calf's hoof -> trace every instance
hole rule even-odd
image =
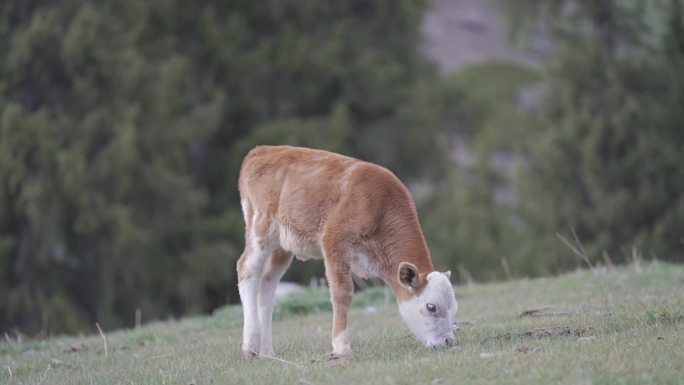
[[[258,356],[258,353],[252,350],[242,350],[244,359],[248,361],[252,360]]]
[[[332,353],[328,356],[327,361],[327,365],[332,366],[333,366],[344,364],[345,360],[346,362],[345,356],[341,355],[338,355],[334,353]]]

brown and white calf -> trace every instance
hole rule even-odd
[[[325,151],[285,146],[259,146],[250,151],[244,159],[240,171],[239,186],[242,208],[246,225],[245,249],[237,264],[238,282],[244,316],[243,353],[248,359],[259,354],[273,356],[272,337],[272,317],[275,289],[295,254],[300,259],[323,258],[333,306],[332,342],[334,355],[343,355],[349,352],[348,312],[354,290],[351,272],[364,277],[379,276],[391,287],[396,296],[400,313],[408,327],[419,340],[428,347],[453,344],[452,319],[458,309],[449,272],[443,273],[435,271],[418,219],[415,207],[409,191],[390,171],[377,165]]]

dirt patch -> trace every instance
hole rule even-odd
[[[556,310],[551,307],[543,307],[541,308],[537,308],[524,310],[520,315],[520,317],[537,316],[565,316],[573,314],[573,313],[566,311],[560,311]]]
[[[568,326],[554,326],[550,327],[547,327],[530,330],[518,333],[511,332],[499,335],[493,338],[498,340],[503,339],[510,340],[508,339],[520,338],[535,339],[552,337],[575,336],[579,337],[585,334],[590,328],[572,328]]]

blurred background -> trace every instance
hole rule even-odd
[[[207,313],[225,304],[239,302],[234,266],[243,248],[243,223],[236,186],[239,163],[248,150],[258,144],[294,144],[336,151],[387,166],[412,190],[436,267],[454,270],[457,283],[557,274],[583,266],[618,264],[638,258],[679,261],[684,259],[684,0],[374,0],[323,1],[319,0],[1,0],[0,5],[0,331],[35,336],[93,331],[95,321],[107,329],[132,326],[137,316],[144,321]],[[295,262],[286,278],[304,283],[323,273],[322,264]]]

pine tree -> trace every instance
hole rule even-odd
[[[666,55],[673,45],[651,44],[649,37],[663,38],[650,30],[636,8],[608,1],[580,5],[576,16],[590,27],[569,33],[564,27],[556,36],[558,46],[547,72],[548,97],[539,122],[527,147],[526,164],[520,179],[529,227],[532,252],[547,257],[531,263],[531,267],[541,271],[560,271],[576,265],[555,234],[574,242],[581,242],[591,261],[601,260],[604,253],[617,262],[631,259],[633,250],[662,259],[681,260],[683,253],[681,235],[684,224],[681,220],[684,186],[680,167],[684,146],[681,134],[673,134],[681,124],[681,96],[681,66]],[[681,35],[681,16],[667,28],[669,39]],[[681,2],[672,1],[671,10],[681,9]],[[551,19],[551,24],[563,26],[564,22]],[[666,12],[659,16],[664,21]]]

